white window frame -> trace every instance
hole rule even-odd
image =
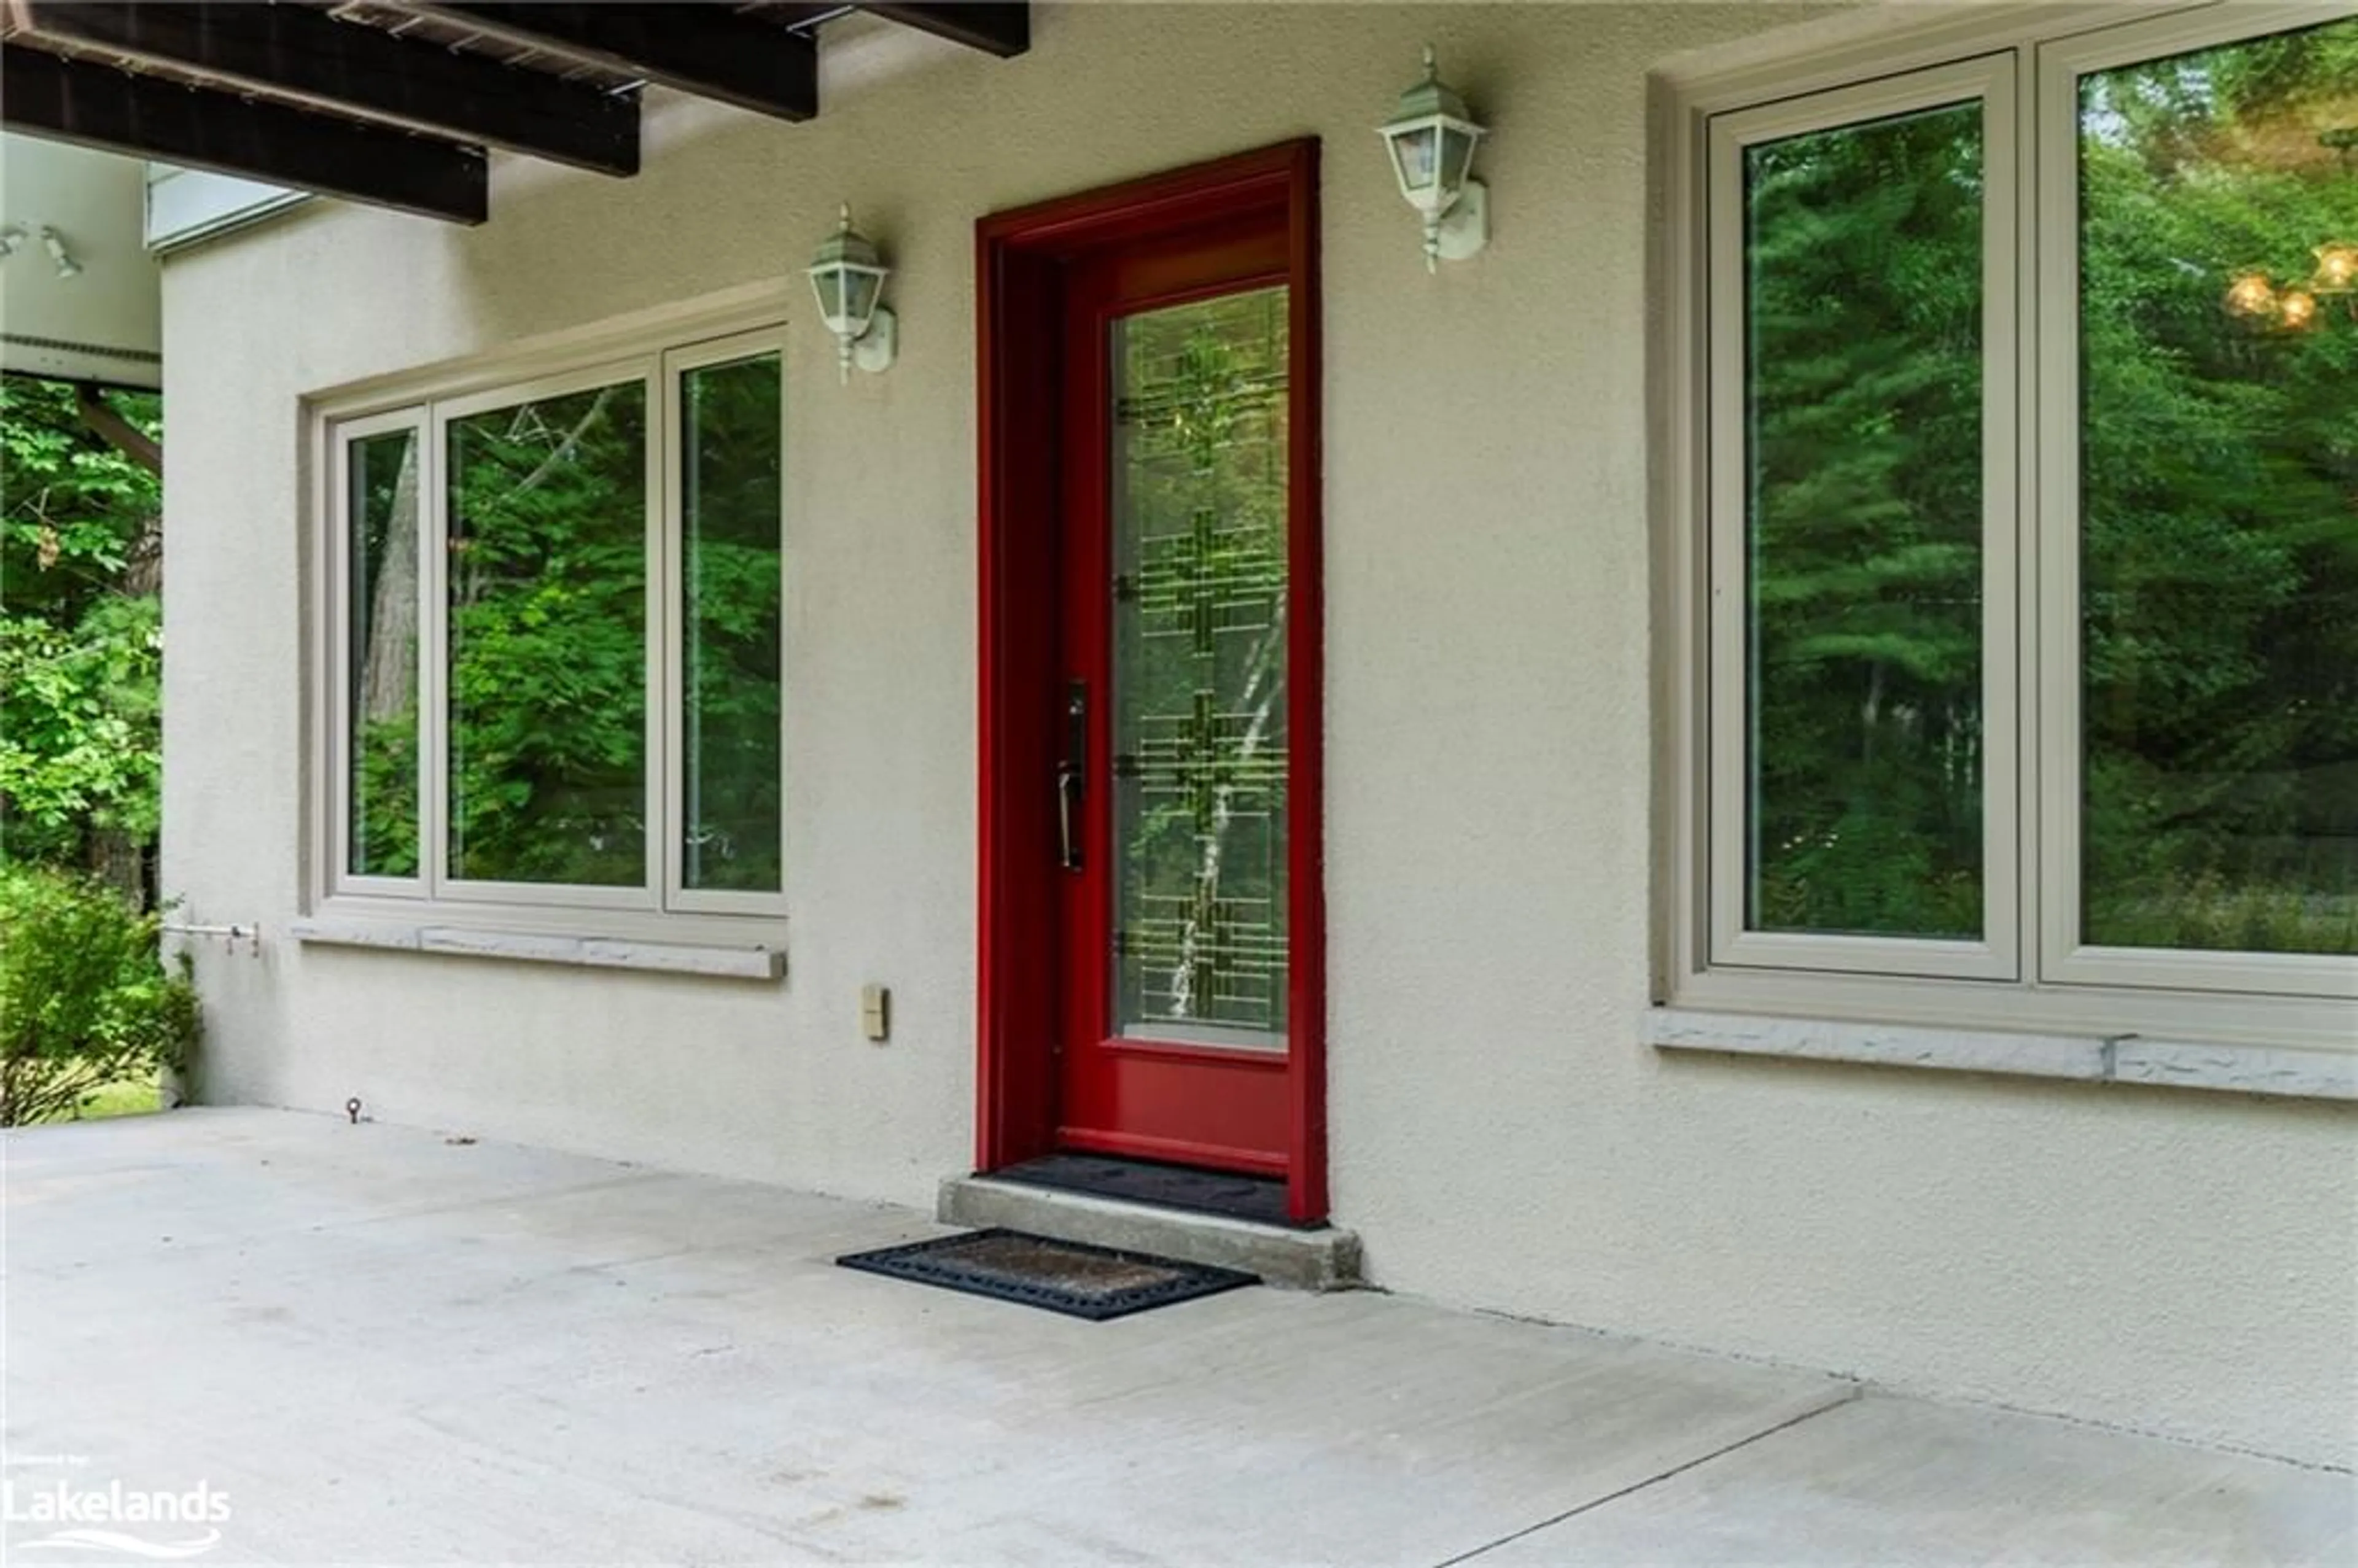
[[[448,470],[451,426],[474,416],[528,403],[639,383],[648,430],[642,496],[645,657],[641,671],[644,701],[644,769],[665,766],[668,726],[658,701],[668,618],[662,598],[663,538],[674,523],[663,511],[661,477],[654,470],[672,456],[671,443],[652,429],[661,409],[654,356],[596,364],[433,403],[430,431],[442,481],[425,505],[419,530],[420,540],[449,538]],[[443,903],[650,911],[659,908],[662,822],[648,821],[638,886],[515,882],[460,877],[448,871],[452,813],[449,785],[450,738],[448,676],[449,551],[428,548],[420,566],[430,615],[421,633],[432,698],[425,713],[426,836],[422,859],[426,897]]]
[[[1713,117],[1709,125],[1707,472],[1709,477],[1711,706],[1708,719],[1711,951],[1714,964],[1936,977],[2012,978],[2018,973],[2016,821],[2015,449],[2015,60],[2008,53],[1993,55]],[[1745,928],[1749,859],[1748,754],[1753,743],[1747,690],[1749,618],[1744,157],[1753,146],[1829,129],[1976,103],[1981,104],[1985,166],[1982,249],[1983,341],[1982,699],[1984,715],[1983,937],[1973,940],[1759,932]]]
[[[1759,43],[1655,73],[1650,88],[1659,198],[1652,274],[1672,281],[1657,307],[1652,410],[1658,689],[1667,720],[1657,791],[1655,1001],[1697,1011],[2118,1042],[2143,1039],[2291,1048],[2344,1061],[2358,1054],[2358,957],[2082,947],[2078,941],[2077,78],[2080,73],[2358,15],[2358,1],[2207,3],[2125,8],[2107,4],[1998,7],[1925,20],[1900,8],[1790,29],[1790,47],[1767,56]],[[1712,442],[1743,404],[1741,375],[1728,375],[1730,325],[1712,310],[1740,280],[1741,147],[1758,142],[1961,99],[1982,72],[1990,184],[2011,187],[2006,229],[1994,210],[1985,235],[1986,708],[1985,943],[1758,934],[1740,929],[1744,892],[1743,642],[1725,629],[1742,622],[1742,469]]]
[[[783,895],[738,890],[689,889],[685,885],[686,854],[685,645],[686,559],[685,464],[676,460],[663,464],[661,506],[665,519],[658,590],[672,617],[664,630],[660,705],[665,716],[680,716],[682,734],[674,740],[662,784],[662,816],[666,825],[659,883],[666,908],[678,912],[717,914],[764,915],[781,912]],[[783,328],[773,325],[666,350],[660,358],[660,406],[651,413],[674,433],[682,429],[682,384],[687,373],[768,353],[777,354],[783,371],[785,357]],[[782,776],[780,838],[783,852],[787,841],[784,806],[789,790]],[[788,769],[782,702],[780,750],[782,775]],[[781,551],[782,642],[785,558]],[[780,441],[785,451],[784,400],[782,396]]]
[[[338,610],[319,667],[336,713],[349,716],[352,667],[352,450],[358,443],[385,435],[406,432],[416,444],[420,530],[425,526],[425,496],[438,480],[422,406],[409,406],[343,422],[326,451],[327,491],[339,523],[322,541],[325,579]],[[356,893],[386,898],[416,898],[423,894],[422,876],[403,878],[351,872],[352,733],[348,719],[330,727],[322,738],[322,773],[337,804],[333,818],[325,824],[328,860],[341,885]],[[422,561],[413,581],[419,599],[415,612],[414,687],[421,729],[426,719],[426,591]],[[419,831],[423,831],[424,746],[422,734],[416,751],[420,770],[412,799],[419,803]]]
[[[375,380],[306,400],[307,443],[313,473],[312,660],[308,860],[304,904],[311,917],[590,937],[776,946],[783,936],[789,894],[684,888],[682,668],[683,507],[680,377],[693,370],[772,353],[787,377],[783,290],[764,286],[708,304],[666,309],[421,372]],[[448,875],[448,550],[431,546],[448,537],[447,447],[450,424],[480,412],[635,380],[644,388],[646,422],[645,524],[646,860],[642,883],[629,887],[510,882],[455,878]],[[350,874],[350,489],[349,455],[352,441],[404,428],[415,431],[419,448],[418,651],[420,874],[406,879]],[[790,812],[782,779],[780,837],[784,843]],[[789,554],[782,548],[780,592],[784,613]],[[781,489],[781,541],[791,535]],[[788,449],[783,396],[780,449]],[[781,705],[781,756],[788,717]]]
[[[2040,543],[2041,646],[2070,651],[2081,645],[2081,528],[2077,124],[2078,83],[2084,74],[2334,19],[2330,6],[2298,5],[2224,7],[2140,22],[2039,46],[2039,241],[2035,259],[2042,298],[2054,301],[2042,347],[2041,378],[2050,395],[2039,434],[2039,507],[2046,524]],[[2042,752],[2048,757],[2042,808],[2046,844],[2039,877],[2048,915],[2041,972],[2060,982],[2259,994],[2311,994],[2358,1000],[2358,960],[2330,956],[2111,947],[2085,944],[2080,926],[2082,909],[2081,683],[2076,660],[2058,656],[2041,665]]]

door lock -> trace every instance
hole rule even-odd
[[[1083,864],[1081,817],[1087,755],[1087,697],[1086,682],[1076,680],[1068,683],[1064,754],[1057,766],[1055,779],[1061,869],[1078,871]]]

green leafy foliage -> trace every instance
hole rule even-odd
[[[48,868],[0,866],[0,1127],[69,1117],[112,1085],[155,1077],[161,1069],[183,1066],[200,1034],[198,1002],[185,957],[175,971],[161,960],[157,916],[135,912],[116,891]]]
[[[70,628],[59,628],[38,616],[0,613],[0,690],[5,690],[5,739],[0,739],[0,789],[11,809],[10,850],[20,857],[71,862],[78,858],[81,834],[92,825],[117,827],[141,843],[152,840],[159,827],[161,609],[156,596],[108,596],[96,598]]]
[[[10,858],[77,865],[92,859],[102,835],[139,847],[153,842],[159,816],[161,616],[148,563],[160,502],[155,477],[84,427],[66,384],[0,375],[0,805]],[[114,406],[152,435],[160,427],[159,399],[117,394]]]

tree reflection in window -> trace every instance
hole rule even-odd
[[[2082,320],[2082,940],[2104,946],[2358,955],[2358,322],[2329,300],[2305,330],[2276,330],[2234,314],[2222,304],[2232,279],[2254,268],[2306,278],[2319,245],[2358,238],[2358,158],[2333,145],[2358,129],[2358,20],[2101,71],[2083,79],[2080,112]]]
[[[455,878],[514,882],[641,886],[646,881],[645,386],[634,381],[471,415],[449,425],[449,873]]]
[[[781,608],[781,375],[773,354],[688,371],[681,378],[682,584],[684,885],[690,889],[776,892],[782,887]]]
[[[1983,935],[1982,106],[1973,103],[1761,144],[1746,158],[1749,839],[1747,926],[1757,930],[1967,938]]]
[[[350,806],[346,870],[357,875],[414,878],[419,870],[417,652],[417,559],[420,503],[417,432],[403,429],[355,438],[347,449],[350,536],[348,707],[353,730],[347,763]]]

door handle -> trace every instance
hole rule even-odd
[[[1081,799],[1082,781],[1079,771],[1069,763],[1062,763],[1057,770],[1057,795],[1061,868],[1069,871],[1080,870],[1082,865],[1080,847],[1076,837],[1078,806]]]
[[[1066,705],[1065,753],[1057,766],[1055,779],[1059,835],[1059,856],[1061,869],[1078,871],[1083,866],[1080,813],[1084,797],[1087,747],[1087,698],[1085,682],[1069,682]]]

